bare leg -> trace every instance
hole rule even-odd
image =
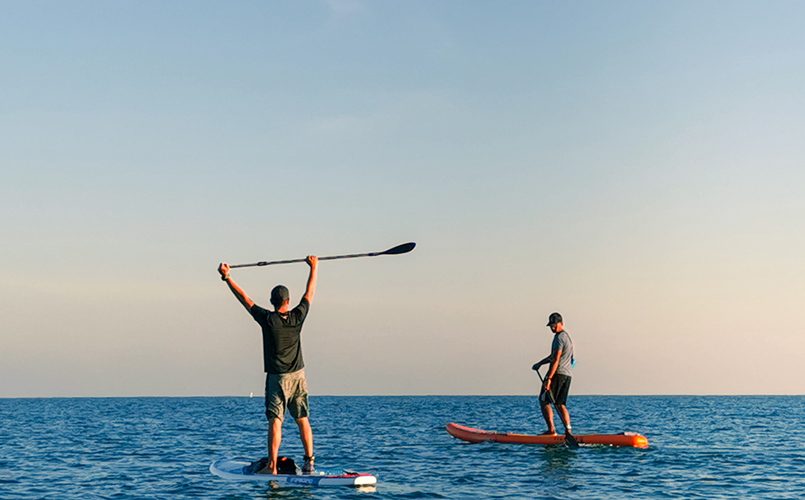
[[[299,427],[300,435],[306,456],[310,457],[314,455],[313,450],[313,436],[312,429],[308,417],[302,417],[296,420],[298,427]]]
[[[560,417],[565,428],[566,433],[571,433],[571,425],[570,416],[568,411],[566,405],[557,405],[557,411]]]
[[[553,417],[553,412],[551,406],[548,404],[541,404],[541,410],[546,423],[548,427],[548,431],[551,435],[556,433]]]
[[[269,421],[268,430],[268,443],[269,461],[266,467],[262,473],[277,474],[277,466],[278,454],[282,438],[282,420],[278,418],[273,418]]]

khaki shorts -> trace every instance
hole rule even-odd
[[[308,390],[304,369],[295,372],[279,374],[267,374],[265,389],[265,411],[266,417],[269,421],[275,418],[283,421],[286,407],[294,419],[308,417],[309,413]]]

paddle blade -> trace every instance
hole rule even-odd
[[[412,242],[407,243],[396,246],[381,253],[378,255],[394,255],[407,253],[411,251],[416,247],[416,243]]]
[[[566,432],[565,436],[565,440],[566,444],[569,448],[579,448],[579,444],[577,440],[572,434],[567,434]]]

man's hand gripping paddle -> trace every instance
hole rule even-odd
[[[565,432],[565,439],[566,445],[570,448],[579,448],[579,444],[575,437],[571,434]],[[551,390],[549,389],[547,393],[550,403],[556,407],[556,403]],[[542,376],[539,371],[539,367],[533,367],[534,370],[537,374],[542,384],[544,385],[544,380]],[[557,407],[557,412],[559,411]]]

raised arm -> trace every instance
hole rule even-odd
[[[304,296],[308,303],[312,303],[315,294],[317,282],[317,278],[318,256],[308,256],[306,261],[310,267],[310,271]]]
[[[226,263],[221,263],[218,268],[218,271],[221,275],[221,279],[226,282],[232,292],[241,304],[249,311],[254,304],[254,302],[236,282],[230,277],[230,266]]]

